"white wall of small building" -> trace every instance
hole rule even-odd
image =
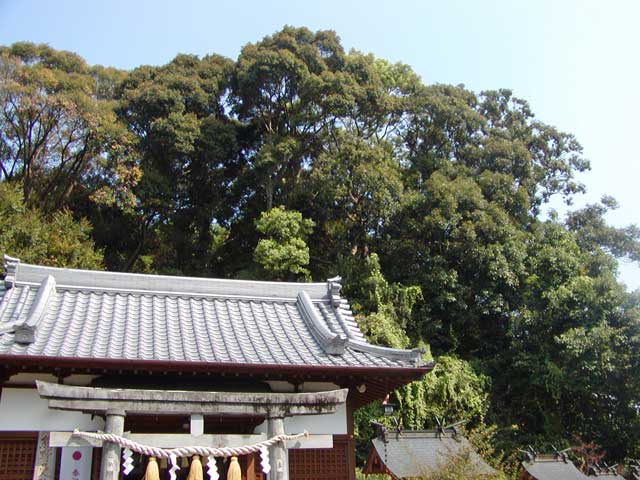
[[[300,433],[306,430],[311,434],[334,434],[336,435],[347,434],[347,418],[346,407],[344,404],[338,406],[335,413],[324,415],[305,415],[285,418],[285,432],[291,434]]]
[[[336,412],[332,414],[316,415],[303,415],[285,418],[285,433],[290,434],[302,433],[306,430],[310,434],[325,434],[342,435],[347,434],[347,420],[346,407],[344,404],[337,407]],[[267,423],[266,421],[256,427],[255,433],[267,433]]]
[[[318,415],[304,415],[285,418],[285,432],[289,434],[301,433],[306,430],[311,434],[329,434],[340,435],[347,434],[347,418],[346,405],[337,406],[336,412],[332,414]],[[310,393],[340,389],[339,385],[329,382],[304,382],[298,386],[298,392],[303,393]],[[296,392],[295,384],[285,381],[268,381],[271,390],[275,392],[290,393]],[[256,429],[257,433],[266,433],[266,422],[260,425]]]
[[[28,388],[10,388],[4,387],[0,399],[0,431],[71,431],[76,428],[86,430],[96,430],[105,428],[102,418],[76,412],[53,410],[48,409],[48,402],[40,397],[36,389]]]
[[[16,388],[4,387],[0,399],[0,431],[71,431],[75,428],[94,431],[104,428],[104,422],[102,418],[80,413],[49,409],[47,401],[40,398],[35,388]],[[318,415],[305,415],[285,418],[285,432],[292,434],[307,431],[311,434],[332,434],[336,435],[347,434],[347,414],[345,405],[339,405],[334,414]],[[310,392],[332,390],[339,387],[330,383],[322,383],[314,384],[309,382],[302,385],[301,391]],[[286,382],[282,382],[278,385],[272,385],[272,391],[292,391],[294,387]],[[256,433],[267,433],[266,421],[256,428]],[[33,376],[18,378],[23,381],[34,381]],[[52,380],[48,378],[43,378],[38,374],[39,379]],[[81,384],[86,382],[76,382]]]

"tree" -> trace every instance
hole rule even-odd
[[[635,225],[631,225],[621,228],[617,228],[607,224],[604,217],[608,211],[618,208],[617,200],[610,196],[604,196],[599,204],[592,204],[576,211],[569,212],[565,221],[569,230],[576,232],[576,239],[581,248],[594,252],[601,250],[610,255],[617,258],[627,258],[636,262],[640,262],[640,229]]]
[[[301,213],[294,211],[287,211],[282,207],[277,207],[262,213],[256,223],[256,228],[261,237],[254,251],[254,259],[264,270],[268,277],[280,280],[300,278],[310,278],[310,272],[306,267],[309,262],[309,250],[305,242],[315,223],[308,219],[303,219]]]
[[[468,362],[451,356],[439,356],[432,372],[421,380],[400,388],[396,393],[403,424],[406,428],[419,429],[435,425],[437,421],[452,423],[460,421],[466,421],[473,425],[483,424],[488,407],[489,378],[482,374],[478,374]]]
[[[616,204],[611,198],[569,213],[565,220],[540,215],[550,198],[561,195],[568,204],[584,188],[575,177],[589,167],[575,138],[537,120],[528,104],[505,89],[476,93],[458,85],[425,85],[411,68],[356,51],[345,52],[335,32],[289,27],[244,47],[235,61],[216,55],[179,55],[165,66],[143,66],[128,72],[89,66],[77,55],[27,43],[1,49],[0,181],[19,184],[30,206],[38,206],[47,216],[25,206],[25,217],[51,222],[53,210],[66,219],[88,218],[93,226],[90,236],[104,252],[108,269],[215,276],[297,280],[341,275],[360,327],[373,343],[400,348],[422,345],[439,360],[434,374],[398,392],[407,425],[421,427],[434,415],[465,417],[497,426],[494,441],[508,452],[528,443],[541,447],[569,445],[578,434],[585,443],[599,443],[612,461],[637,454],[639,387],[638,296],[627,292],[615,279],[618,259],[639,261],[640,237],[637,226],[611,227],[604,217]],[[6,232],[9,243],[33,234],[41,246],[38,225]],[[380,414],[375,405],[357,414],[363,434],[367,420]]]
[[[136,140],[135,150],[143,176],[135,190],[138,201],[133,212],[102,212],[91,219],[104,236],[101,241],[107,248],[107,259],[112,268],[129,270],[135,268],[141,257],[152,263],[154,270],[198,275],[214,270],[239,198],[243,193],[238,186],[238,178],[243,167],[242,132],[238,125],[226,116],[223,101],[228,89],[231,61],[218,55],[210,55],[201,59],[191,55],[180,55],[163,67],[140,67],[131,72],[118,88],[118,114]],[[127,225],[125,229],[101,228],[102,222]]]
[[[281,31],[255,44],[248,44],[243,48],[237,61],[231,88],[231,105],[238,118],[248,124],[256,131],[257,137],[251,153],[253,160],[253,182],[263,210],[269,210],[276,204],[292,207],[292,193],[296,192],[305,162],[312,161],[322,149],[325,137],[332,129],[334,110],[342,102],[339,85],[342,78],[338,72],[344,64],[344,51],[335,32],[325,31],[314,33],[305,28],[286,27]]]
[[[93,186],[92,180],[110,177],[111,182],[128,191],[131,186],[121,182],[125,168],[133,166],[128,163],[128,155],[131,139],[122,125],[116,119],[109,96],[111,87],[123,74],[113,69],[91,68],[76,54],[54,50],[47,46],[16,42],[12,47],[0,47],[0,102],[2,106],[0,113],[0,180],[21,182],[25,201],[28,205],[37,206],[49,211],[71,206],[73,196],[89,188],[89,194],[101,187],[101,182]],[[131,204],[133,200],[127,195],[117,198],[124,203]]]
[[[635,406],[640,395],[635,378],[637,370],[634,354],[638,348],[638,298],[628,294],[616,281],[612,259],[599,251],[592,252],[581,249],[576,236],[557,223],[549,221],[538,226],[530,243],[530,252],[527,258],[527,276],[519,300],[521,307],[511,323],[510,342],[501,359],[490,362],[491,368],[503,373],[497,375],[492,407],[505,424],[517,425],[516,442],[542,445],[549,442],[568,445],[574,435],[599,445],[614,458],[622,458],[637,441],[639,416]],[[512,408],[517,403],[518,411]]]
[[[76,222],[69,211],[61,211],[45,216],[35,208],[26,206],[20,185],[2,181],[0,185],[0,255],[8,255],[19,258],[24,262],[61,267],[95,269],[102,269],[102,254],[95,247],[90,235],[91,229],[86,220]]]
[[[344,136],[337,151],[324,153],[315,161],[311,175],[316,204],[323,212],[323,225],[325,232],[344,248],[348,248],[352,254],[367,256],[374,241],[380,234],[399,207],[403,191],[402,173],[398,162],[394,159],[391,146],[380,143],[376,145],[369,144],[356,137]]]

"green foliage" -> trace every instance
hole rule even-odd
[[[571,213],[563,220],[539,215],[554,194],[568,201],[585,188],[575,178],[589,167],[575,138],[537,120],[527,103],[505,89],[475,93],[461,86],[424,84],[411,68],[356,51],[345,52],[335,32],[288,27],[244,48],[235,61],[216,55],[180,55],[164,66],[143,66],[128,72],[88,65],[78,55],[24,42],[0,48],[0,181],[7,190],[0,234],[2,249],[25,260],[81,266],[99,265],[99,257],[88,238],[102,250],[108,269],[231,277],[247,276],[294,280],[341,275],[359,325],[372,343],[399,348],[423,345],[438,358],[434,374],[397,392],[406,426],[422,427],[437,417],[468,418],[481,429],[485,423],[499,427],[490,442],[509,452],[529,443],[541,449],[570,444],[576,434],[585,442],[600,445],[610,461],[640,454],[640,382],[640,298],[616,282],[617,259],[639,260],[640,236],[637,226],[611,227],[604,218],[616,203],[610,198]],[[373,406],[359,415],[359,435],[368,436],[367,421],[380,415]],[[27,206],[22,204],[10,183],[20,186]]]
[[[420,478],[424,480],[476,480],[493,479],[498,480],[500,479],[505,480],[509,477],[498,471],[493,475],[486,475],[473,463],[472,450],[461,449],[460,451],[454,453],[450,453],[447,457],[437,468],[431,469],[427,469]]]
[[[91,229],[85,220],[76,223],[69,211],[62,211],[46,216],[34,208],[25,206],[20,186],[5,182],[0,184],[0,255],[8,255],[19,258],[24,262],[62,267],[96,269],[102,269],[102,256],[100,251],[96,250],[90,236]]]
[[[497,425],[488,425],[481,423],[469,430],[466,430],[466,436],[475,452],[497,471],[498,478],[503,478],[516,479],[521,461],[520,452],[516,450],[504,451],[496,449],[495,440],[498,433],[498,429]]]
[[[359,480],[387,480],[390,478],[386,475],[364,475],[360,469],[356,469],[356,479]]]
[[[327,206],[324,225],[336,239],[345,245],[354,253],[360,252],[367,255],[370,242],[379,235],[399,207],[403,191],[402,178],[400,166],[393,156],[390,145],[382,143],[372,145],[358,138],[352,138],[347,135],[339,141],[338,150],[321,154],[315,162],[311,176],[318,201]]]
[[[305,267],[309,264],[309,250],[305,242],[306,237],[310,234],[315,223],[308,219],[303,219],[299,211],[286,211],[282,206],[262,213],[260,217],[256,222],[256,228],[263,238],[259,240],[254,252],[254,258],[272,278],[283,280],[291,277],[302,276],[306,278],[311,274]]]
[[[341,270],[345,275],[348,286],[346,292],[348,298],[352,299],[352,307],[356,315],[356,319],[360,328],[372,343],[397,348],[407,348],[410,342],[405,332],[405,328],[411,317],[414,305],[422,299],[420,288],[415,286],[404,286],[397,284],[389,284],[382,274],[378,257],[375,253],[368,256],[362,261],[350,256],[341,261]]]
[[[484,418],[489,406],[489,377],[476,373],[468,362],[451,356],[442,356],[436,359],[433,371],[422,379],[411,383],[396,390],[394,397],[398,407],[398,416],[404,429],[417,429],[434,428],[439,420],[445,426],[465,419],[468,425],[473,427],[479,450],[489,458],[496,456],[487,437],[492,437],[493,430],[484,424]],[[364,441],[358,442],[358,454],[363,460],[367,445],[365,439],[371,438],[374,433],[370,424],[371,420],[396,428],[389,417],[385,417],[380,404],[374,403],[357,410],[354,415],[355,435]],[[428,349],[423,358],[425,362],[432,360]]]
[[[635,224],[622,228],[617,228],[606,224],[604,216],[609,211],[618,208],[616,200],[609,196],[604,196],[600,204],[589,205],[580,210],[569,213],[566,220],[567,227],[576,233],[576,239],[579,245],[586,250],[593,251],[601,248],[615,257],[627,257],[636,262],[640,261],[640,229]]]
[[[470,421],[471,425],[482,423],[488,408],[489,377],[476,373],[468,362],[451,356],[442,356],[437,358],[433,371],[422,379],[402,387],[396,391],[396,397],[399,404],[402,421],[404,426],[411,429],[420,429],[435,425],[436,418],[445,424],[465,420]]]
[[[21,182],[26,204],[40,207],[49,212],[71,206],[76,196],[94,192],[106,184],[120,193],[109,197],[110,201],[128,207],[136,201],[130,190],[139,178],[139,171],[132,177],[125,174],[125,169],[133,167],[130,157],[132,138],[117,118],[113,109],[113,85],[122,79],[123,73],[114,70],[87,66],[83,59],[73,53],[53,50],[49,46],[18,42],[11,47],[0,47],[0,101],[3,107],[0,113],[0,180]]]

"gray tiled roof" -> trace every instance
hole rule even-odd
[[[577,469],[574,464],[563,455],[537,455],[533,460],[522,462],[522,466],[531,476],[537,480],[585,480],[589,478]]]
[[[589,478],[598,478],[610,480],[625,480],[624,477],[617,473],[615,466],[592,466],[589,470]]]
[[[605,473],[607,472],[601,473],[603,472],[591,475],[590,475],[586,478],[599,478],[607,480],[625,480],[624,477],[619,474],[613,472]]]
[[[354,319],[347,301],[339,297],[339,285],[335,279],[324,283],[304,283],[262,282],[142,275],[51,268],[23,264],[9,257],[6,261],[6,278],[0,285],[0,355],[33,355],[53,357],[208,362],[219,363],[375,367],[414,367],[420,365],[420,352],[388,349],[367,344]]]
[[[398,478],[408,478],[424,476],[433,471],[443,466],[451,456],[464,455],[476,468],[479,474],[492,475],[496,471],[486,463],[472,448],[467,439],[460,435],[454,435],[449,432],[440,433],[432,430],[427,431],[402,431],[399,435],[392,431],[387,431],[372,440],[373,445],[379,457],[392,474]]]

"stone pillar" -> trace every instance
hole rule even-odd
[[[100,473],[100,480],[119,480],[120,464],[121,448],[116,444],[109,442],[103,442],[102,451],[102,459]],[[124,431],[124,426],[125,412],[121,410],[109,410],[106,412],[105,433],[123,435]]]
[[[32,479],[33,480],[53,480],[55,473],[55,453],[49,445],[50,433],[48,432],[39,432],[38,437],[38,443],[36,451],[36,457]]]
[[[269,451],[271,467],[271,471],[269,475],[269,480],[289,480],[289,473],[288,452],[284,443],[280,442],[269,448]],[[271,438],[285,433],[284,428],[284,417],[270,417],[268,419],[268,437]]]

